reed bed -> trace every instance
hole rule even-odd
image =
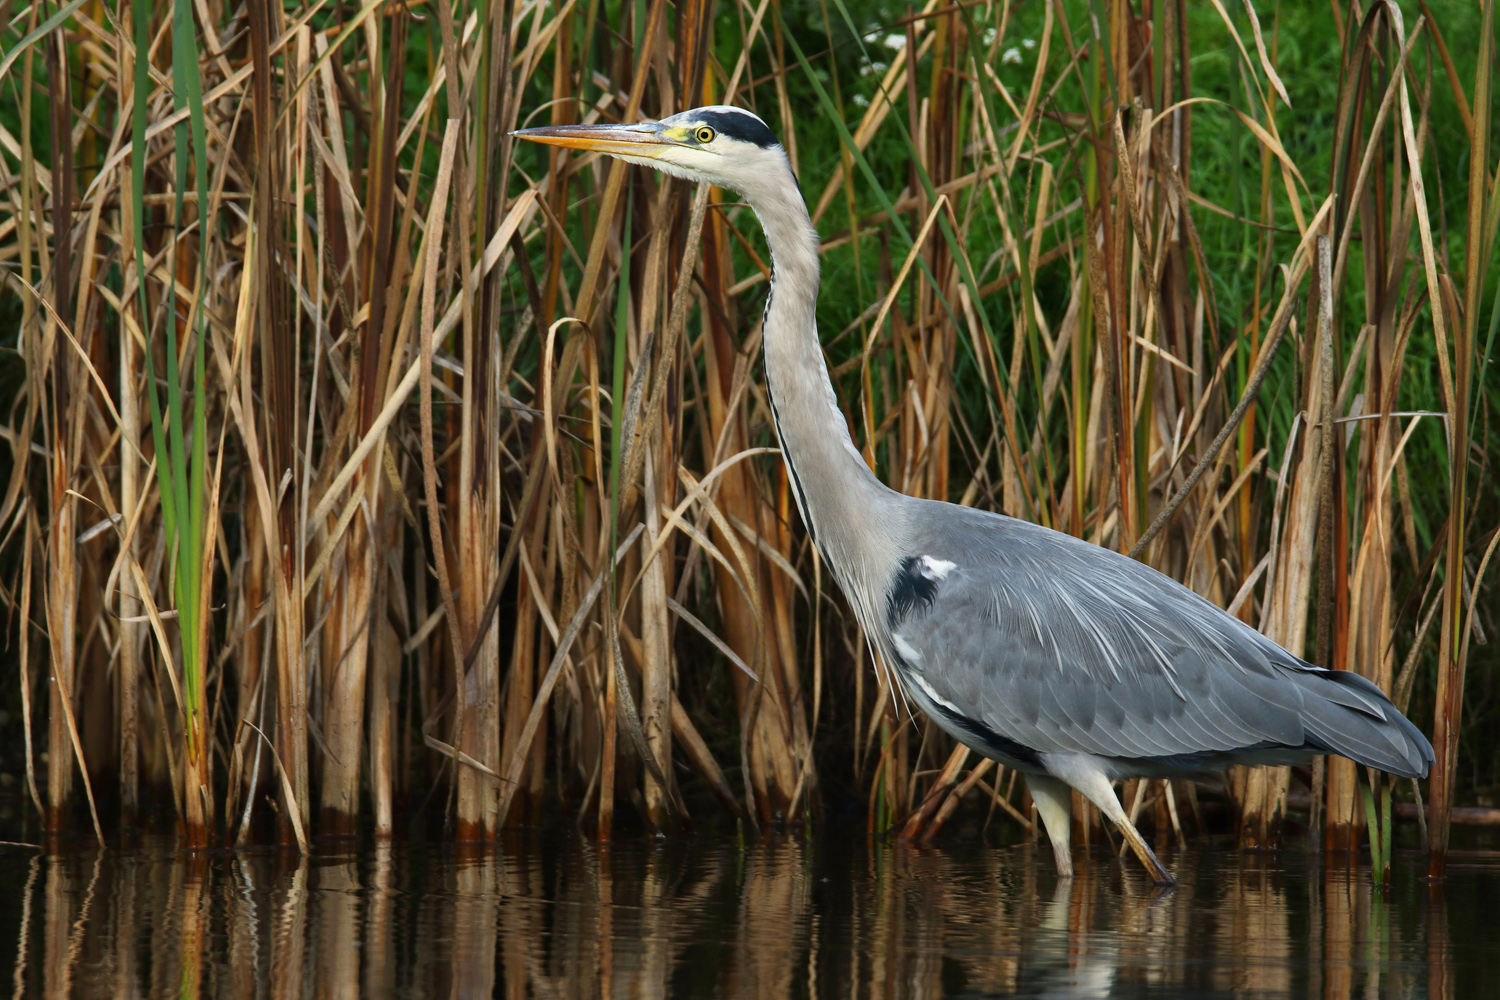
[[[595,156],[517,147],[507,132],[526,125],[655,118],[708,102],[755,108],[782,137],[824,238],[823,340],[841,406],[873,469],[895,488],[1026,517],[1148,561],[1312,661],[1370,676],[1433,733],[1439,761],[1428,784],[1394,788],[1397,803],[1419,797],[1433,871],[1442,870],[1454,801],[1496,785],[1492,670],[1465,671],[1499,625],[1489,571],[1497,544],[1494,243],[1493,4],[1440,17],[1385,2],[1301,14],[1295,39],[1268,10],[1187,3],[931,2],[899,12],[832,2],[479,2],[3,4],[0,261],[15,376],[0,541],[26,793],[52,837],[176,819],[188,845],[402,834],[440,817],[442,837],[482,843],[511,825],[567,820],[608,838],[620,821],[671,834],[724,814],[752,829],[806,822],[854,798],[872,831],[931,838],[963,807],[1032,830],[1024,791],[894,699],[792,510],[757,359],[768,263],[751,215],[731,198]],[[1124,799],[1160,838],[1231,830],[1243,846],[1279,843],[1294,799],[1299,826],[1330,849],[1391,845],[1392,786],[1341,759],[1230,775],[1224,814],[1192,782],[1135,783]],[[1079,808],[1081,840],[1107,835]]]

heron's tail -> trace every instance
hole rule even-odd
[[[1414,778],[1426,776],[1436,760],[1431,743],[1393,704],[1375,684],[1352,671],[1303,668],[1298,677],[1304,690],[1304,729],[1310,745],[1399,776]]]

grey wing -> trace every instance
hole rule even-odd
[[[1089,753],[1168,772],[1276,760],[1278,752],[1334,752],[1402,776],[1425,775],[1433,759],[1430,744],[1374,685],[1352,673],[1314,668],[1166,576],[1134,560],[1026,522],[942,504],[927,510],[912,540],[914,550],[894,579],[886,614],[892,648],[910,683],[945,714],[965,713],[974,725],[1033,753]]]

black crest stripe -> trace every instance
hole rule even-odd
[[[704,110],[693,115],[697,120],[714,128],[716,132],[730,138],[751,143],[762,148],[778,145],[778,140],[772,131],[757,117],[747,112],[729,111],[710,111]]]

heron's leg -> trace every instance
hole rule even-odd
[[[1071,878],[1073,874],[1070,847],[1071,801],[1071,789],[1063,781],[1049,776],[1026,774],[1025,779],[1041,820],[1053,847],[1059,878]]]
[[[1154,881],[1161,885],[1174,885],[1175,881],[1140,835],[1123,809],[1107,777],[1095,767],[1070,769],[1070,777],[1074,786],[1103,812],[1116,826]]]

